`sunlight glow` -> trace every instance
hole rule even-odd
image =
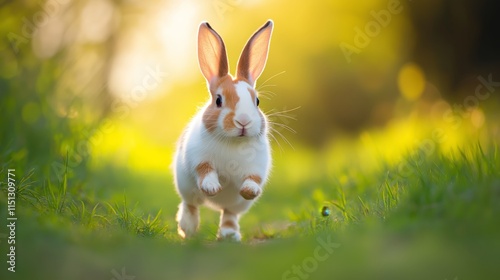
[[[90,0],[83,9],[80,21],[81,35],[81,39],[85,41],[96,42],[102,42],[106,40],[110,35],[113,28],[114,27],[112,23],[113,19],[114,9],[113,3],[108,0]]]
[[[113,163],[118,166],[126,167],[136,171],[155,172],[165,173],[169,172],[169,166],[171,162],[172,154],[172,147],[163,145],[153,141],[149,138],[145,137],[136,128],[132,128],[125,123],[113,122],[109,132],[99,144],[92,147],[93,155],[91,164],[93,168],[102,168],[103,164]]]
[[[176,71],[171,75],[175,75],[174,79],[186,79],[189,73],[197,73],[192,69],[197,69],[196,58],[196,38],[197,26],[199,22],[198,18],[199,10],[197,5],[190,1],[179,1],[176,5],[172,7],[165,8],[157,15],[155,28],[158,30],[163,49],[162,55],[164,55],[168,65]]]
[[[113,70],[111,75],[109,87],[114,94],[125,100],[129,100],[133,97],[136,88],[144,85],[148,75],[154,72],[161,72],[161,79],[154,81],[155,87],[146,87],[146,98],[135,98],[143,100],[150,97],[168,93],[174,81],[189,79],[198,74],[197,70],[196,47],[196,34],[199,10],[197,6],[190,1],[176,1],[178,2],[164,4],[156,6],[147,20],[138,21],[137,24],[129,26],[123,33],[118,44],[118,50],[113,63]]]

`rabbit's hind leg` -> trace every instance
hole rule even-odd
[[[178,223],[178,234],[183,238],[188,238],[192,236],[197,232],[199,225],[199,207],[196,205],[190,204],[183,201],[180,203],[178,211],[176,216],[176,220]]]

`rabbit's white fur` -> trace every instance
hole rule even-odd
[[[182,237],[189,237],[196,232],[199,222],[199,205],[206,205],[221,212],[218,238],[232,238],[238,242],[241,238],[238,222],[239,216],[247,211],[262,191],[263,186],[267,179],[271,165],[270,145],[267,136],[267,120],[257,106],[257,93],[254,88],[255,82],[263,70],[266,61],[273,24],[269,21],[251,37],[241,55],[235,79],[229,75],[225,47],[221,37],[206,23],[201,23],[198,38],[198,51],[201,70],[207,81],[212,98],[194,117],[182,135],[177,148],[174,160],[174,179],[177,190],[182,199],[177,215],[178,231]],[[218,100],[223,105],[219,106]]]

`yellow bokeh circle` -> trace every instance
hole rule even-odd
[[[403,97],[411,101],[414,101],[420,98],[425,88],[426,81],[425,80],[425,76],[421,68],[417,64],[413,63],[408,63],[403,66],[399,72],[398,79],[398,84],[399,90]]]

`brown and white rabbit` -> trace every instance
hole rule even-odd
[[[266,117],[259,108],[259,100],[255,85],[266,64],[274,21],[269,20],[249,39],[240,56],[235,77],[230,76],[225,44],[218,34],[206,21],[200,24],[198,35],[198,54],[200,69],[207,82],[211,98],[205,106],[196,114],[183,133],[178,143],[173,166],[174,170],[174,179],[177,190],[182,199],[176,218],[178,225],[178,232],[183,238],[191,236],[197,231],[199,223],[199,206],[206,205],[221,212],[218,238],[228,238],[241,241],[238,221],[241,214],[247,211],[262,191],[263,186],[267,179],[271,165],[271,155],[268,137],[268,125]]]

